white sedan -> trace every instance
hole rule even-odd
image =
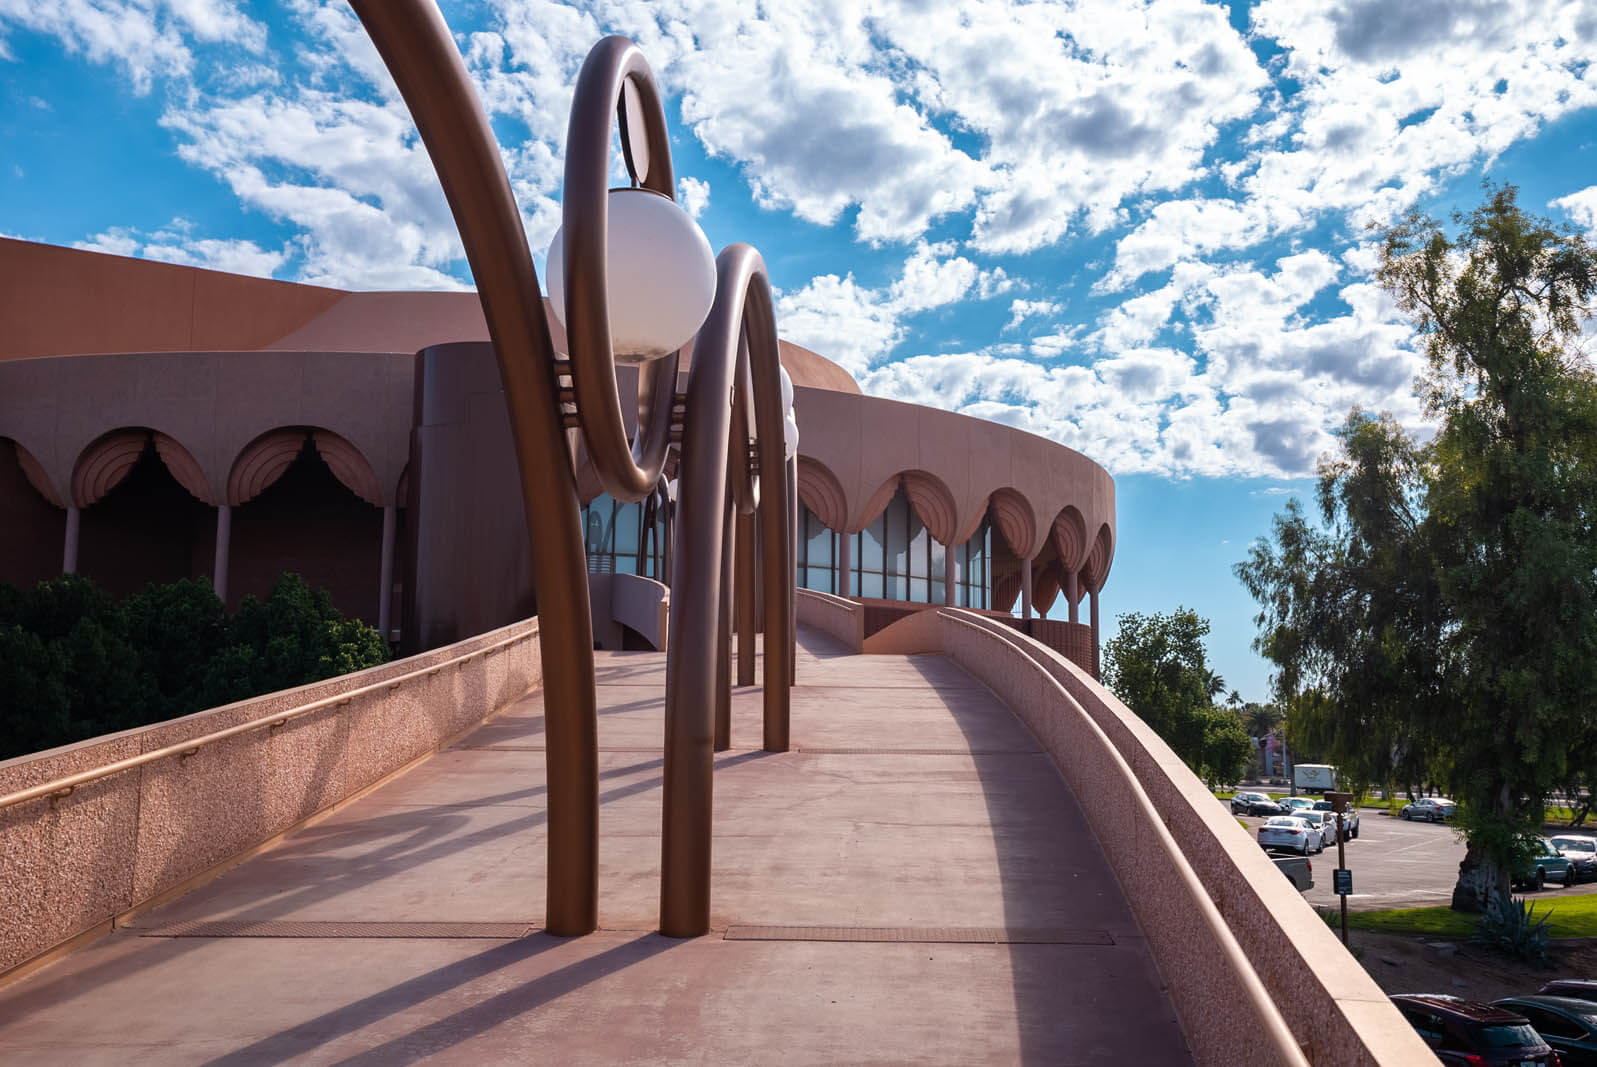
[[[1336,844],[1337,836],[1336,818],[1335,813],[1310,810],[1300,810],[1292,816],[1304,820],[1312,830],[1319,834],[1319,846],[1317,851]]]
[[[1286,849],[1306,855],[1323,850],[1322,830],[1317,826],[1311,826],[1307,820],[1298,816],[1275,816],[1268,819],[1258,830],[1258,841],[1264,849]]]

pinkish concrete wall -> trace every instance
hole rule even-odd
[[[404,660],[162,723],[0,763],[0,796],[431,667],[438,670],[273,728],[258,729],[205,747],[190,757],[171,757],[92,782],[57,801],[43,798],[0,810],[0,854],[5,906],[0,935],[0,975],[83,932],[95,929],[338,803],[438,747],[542,682],[535,618]],[[507,647],[457,663],[450,661],[511,637]]]
[[[941,609],[912,616],[866,640],[867,653],[943,653],[995,691],[1039,738],[1076,794],[1092,801],[1083,805],[1152,946],[1199,1062],[1272,1062],[1259,1036],[1260,1021],[1245,997],[1246,968],[1261,982],[1310,1063],[1347,1065],[1431,1062],[1432,1055],[1370,977],[1202,783],[1146,724],[1066,657],[990,619],[960,609]],[[1228,932],[1218,940],[1206,931],[1199,914],[1212,903]],[[1177,849],[1173,861],[1155,842],[1167,830]],[[1137,796],[1145,796],[1152,808],[1138,808]]]
[[[864,609],[859,603],[829,594],[799,588],[796,592],[796,609],[799,624],[817,629],[840,642],[851,652],[861,652],[864,644]]]

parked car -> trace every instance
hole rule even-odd
[[[1300,811],[1313,810],[1316,801],[1308,797],[1295,796],[1283,798],[1280,802],[1282,814],[1295,814]]]
[[[1543,889],[1548,881],[1555,881],[1566,887],[1573,884],[1573,867],[1571,861],[1565,857],[1545,839],[1537,838],[1529,842],[1532,852],[1530,859],[1520,868],[1511,873],[1511,881],[1514,885],[1529,886],[1539,891]]]
[[[1571,861],[1576,881],[1597,879],[1597,837],[1585,835],[1559,834],[1550,838],[1550,843]]]
[[[1334,847],[1337,840],[1337,830],[1334,813],[1317,811],[1308,809],[1302,809],[1293,813],[1293,817],[1301,818],[1307,822],[1320,833],[1319,848]]]
[[[1286,849],[1306,855],[1321,850],[1320,831],[1297,816],[1273,816],[1257,830],[1259,843],[1266,849]]]
[[[1555,979],[1544,984],[1537,992],[1543,995],[1553,995],[1584,1000],[1597,1003],[1597,979]]]
[[[1274,815],[1282,813],[1277,801],[1263,793],[1251,792],[1239,792],[1231,800],[1231,810],[1233,814],[1258,815]]]
[[[1597,1064],[1597,1005],[1588,1001],[1560,996],[1530,995],[1496,1000],[1493,1004],[1525,1017],[1541,1038],[1557,1052],[1563,1067],[1586,1067]]]
[[[1449,1064],[1471,1064],[1483,1067],[1508,1067],[1512,1065],[1536,1065],[1540,1067],[1554,1067],[1559,1062],[1556,1055],[1523,1015],[1489,1004],[1438,994],[1398,994],[1389,998],[1442,1062]]]
[[[1340,824],[1344,832],[1344,839],[1356,839],[1359,835],[1359,813],[1357,808],[1351,807],[1342,813],[1340,820]],[[1315,803],[1313,810],[1325,812],[1333,812],[1331,801],[1320,801]]]
[[[1276,866],[1300,892],[1305,892],[1314,886],[1312,874],[1312,861],[1304,857],[1288,857],[1275,857],[1274,862]]]
[[[1421,819],[1432,822],[1443,821],[1453,817],[1457,811],[1457,802],[1444,798],[1421,798],[1416,801],[1403,807],[1400,817],[1406,820]]]

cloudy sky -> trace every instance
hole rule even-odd
[[[1479,201],[1482,181],[1518,183],[1526,206],[1582,228],[1597,226],[1597,2],[1501,0],[1089,0],[1058,2],[615,0],[573,5],[541,0],[442,3],[494,122],[539,262],[557,223],[563,141],[572,80],[588,47],[604,33],[625,33],[643,45],[666,96],[681,196],[718,247],[742,239],[761,247],[773,271],[782,334],[839,361],[869,392],[999,420],[1076,447],[1117,476],[1120,537],[1103,611],[1195,609],[1212,619],[1211,658],[1247,699],[1265,697],[1267,669],[1250,651],[1252,607],[1229,572],[1290,492],[1304,493],[1331,431],[1355,402],[1421,425],[1411,386],[1420,361],[1408,326],[1372,281],[1373,230],[1414,206],[1441,217]],[[306,0],[0,0],[0,234],[294,280],[365,289],[460,287],[471,283],[447,209],[402,102],[345,4]]]

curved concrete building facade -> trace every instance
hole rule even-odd
[[[277,573],[291,568],[330,590],[342,611],[366,618],[411,648],[430,647],[522,617],[535,607],[502,395],[475,293],[354,293],[0,238],[0,487],[0,581],[26,585],[66,570],[86,573],[116,594],[189,575],[208,577],[229,603],[266,592]],[[783,342],[800,428],[801,584],[865,600],[869,630],[926,604],[957,603],[1006,617],[1053,611],[1069,620],[1013,621],[1090,668],[1096,667],[1098,596],[1107,579],[1116,543],[1113,481],[1101,467],[1071,449],[997,423],[863,395],[851,376],[822,355]],[[592,569],[659,573],[665,506],[614,505],[579,468]]]

